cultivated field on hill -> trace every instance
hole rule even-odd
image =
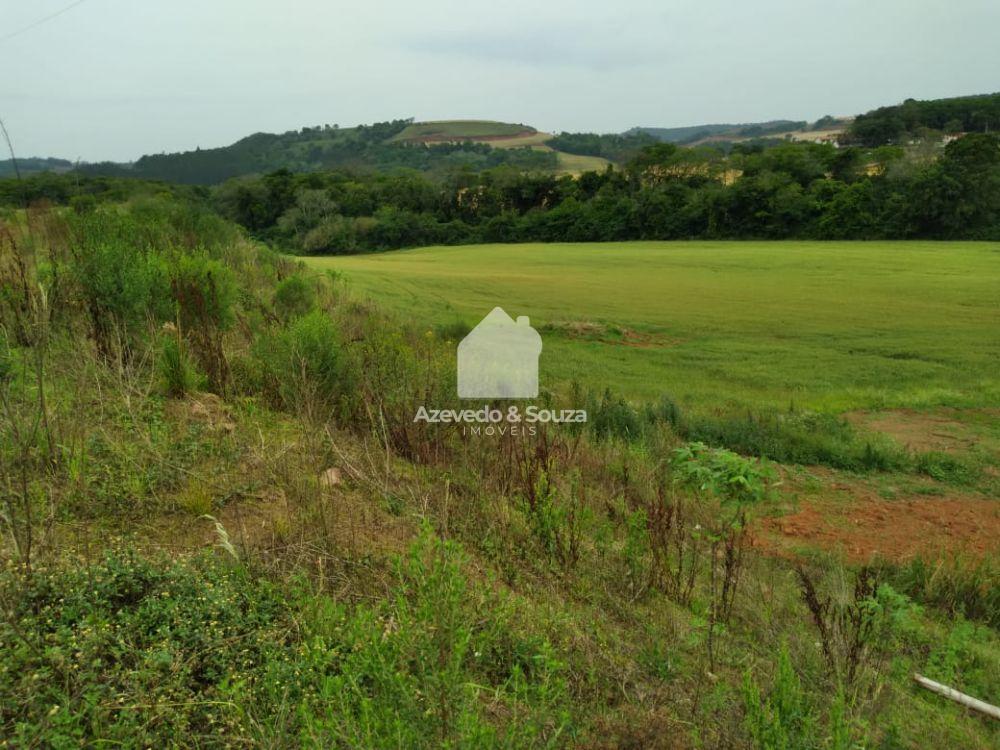
[[[985,243],[640,242],[604,244],[534,244],[428,248],[362,256],[316,257],[306,260],[315,269],[334,269],[377,300],[433,327],[461,323],[471,327],[496,304],[514,315],[528,315],[543,336],[542,383],[550,388],[576,380],[591,388],[610,388],[638,400],[654,400],[665,394],[696,408],[799,407],[838,413],[859,409],[958,407],[986,407],[1000,403],[1000,306],[1000,245]]]
[[[556,150],[545,144],[554,136],[526,125],[480,120],[450,120],[413,123],[391,139],[392,142],[433,144],[461,141],[473,141],[485,143],[497,149],[528,148],[541,151],[555,151],[558,161],[557,174],[578,174],[586,171],[603,170],[610,164],[609,160],[596,156],[571,154]]]
[[[444,120],[413,123],[396,135],[390,140],[400,142],[442,142],[456,140],[481,140],[498,139],[528,136],[536,133],[535,128],[526,125],[484,120]]]

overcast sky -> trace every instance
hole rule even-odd
[[[84,0],[60,15],[25,29],[71,4],[71,0],[0,0],[0,111],[20,156],[129,160],[144,154],[224,145],[255,131],[275,132],[323,123],[346,125],[411,116],[420,119],[479,118],[521,122],[546,130],[620,131],[634,125],[667,126],[774,119],[815,119],[825,114],[851,114],[911,97],[929,98],[1000,90],[1000,1],[978,0],[631,0],[598,3],[587,0],[376,0],[345,2],[318,0]]]

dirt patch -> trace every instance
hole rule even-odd
[[[844,415],[849,422],[856,427],[885,434],[913,452],[935,451],[948,452],[964,452],[975,446],[978,441],[977,436],[968,426],[954,419],[954,415],[946,411],[924,412],[903,409],[897,410],[874,412],[851,412]]]
[[[782,517],[761,519],[758,545],[768,552],[787,556],[804,547],[815,547],[842,554],[851,562],[866,562],[876,557],[901,560],[917,556],[932,557],[958,552],[979,556],[1000,552],[1000,501],[969,497],[889,500],[855,496],[847,500],[817,500],[804,503],[797,512]]]
[[[217,395],[210,393],[195,393],[184,399],[177,399],[171,400],[167,403],[166,412],[171,421],[179,425],[185,426],[192,421],[206,426],[209,430],[226,433],[234,432],[235,426],[228,405]]]

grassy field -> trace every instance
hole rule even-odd
[[[430,326],[460,322],[471,325],[497,304],[513,315],[528,315],[543,336],[542,381],[546,388],[575,380],[594,388],[610,387],[636,399],[654,399],[665,393],[696,407],[798,406],[828,411],[937,406],[982,407],[1000,402],[1000,245],[985,243],[645,242],[641,243],[436,247],[365,256],[309,258],[312,268],[342,271],[352,284],[388,306]]]

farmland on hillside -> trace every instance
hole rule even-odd
[[[456,140],[482,140],[499,139],[530,135],[536,132],[535,128],[521,124],[515,124],[484,120],[446,120],[440,121],[412,123],[393,137],[391,141],[404,142],[434,142]]]
[[[545,152],[555,152],[557,160],[556,174],[577,174],[588,171],[605,169],[610,163],[607,159],[595,156],[580,155],[562,152],[546,144],[553,136],[526,125],[476,120],[443,121],[413,123],[391,139],[392,142],[407,143],[446,143],[465,140],[485,143],[498,149],[528,148]]]

